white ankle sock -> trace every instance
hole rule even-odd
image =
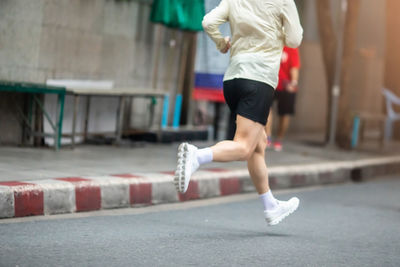
[[[213,154],[211,148],[207,147],[208,148],[198,149],[196,155],[197,155],[197,159],[200,165],[207,163],[212,162],[213,158]]]
[[[264,210],[272,210],[276,208],[277,206],[277,201],[272,194],[271,190],[269,190],[269,191],[263,194],[259,195],[260,198],[264,206]]]

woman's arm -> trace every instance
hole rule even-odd
[[[283,24],[285,36],[285,46],[289,47],[294,48],[298,47],[301,43],[303,36],[303,29],[300,23],[298,12],[294,0],[285,0],[284,5],[282,11],[283,20]]]
[[[202,25],[205,31],[216,44],[218,50],[225,53],[229,50],[230,44],[229,38],[223,37],[219,29],[220,25],[228,21],[229,5],[227,0],[222,0],[219,5],[203,17]]]

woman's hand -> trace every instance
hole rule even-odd
[[[228,52],[231,46],[230,37],[229,38],[228,36],[224,38],[225,42],[226,43],[225,48],[221,49],[220,52],[224,54]]]

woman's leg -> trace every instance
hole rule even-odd
[[[266,193],[270,190],[269,186],[267,166],[265,160],[266,136],[263,132],[259,139],[259,141],[251,157],[247,160],[247,164],[250,175],[254,185],[259,195]]]
[[[261,201],[264,207],[264,211],[271,210],[275,210],[278,206],[278,202],[273,195],[270,189],[269,185],[268,172],[265,160],[266,136],[265,132],[264,134],[260,136],[259,143],[258,143],[254,152],[247,162],[249,172],[253,183],[259,195]]]
[[[237,127],[235,134],[234,141],[229,141],[225,140],[218,143],[211,147],[213,155],[213,161],[220,162],[240,161],[248,160],[252,155],[259,141],[260,136],[264,133],[264,126],[251,120],[239,115],[237,115],[236,123]]]
[[[183,142],[178,148],[178,158],[177,167],[175,173],[174,182],[176,187],[179,192],[186,192],[192,174],[198,169],[200,165],[213,161],[220,162],[225,162],[241,160],[248,160],[253,153],[258,143],[260,137],[264,132],[264,126],[244,117],[237,115],[236,124],[237,122],[237,127],[233,141],[222,141],[211,147],[200,149],[192,145]]]

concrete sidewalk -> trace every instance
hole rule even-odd
[[[74,150],[66,148],[57,153],[48,149],[0,147],[0,218],[52,214],[146,205],[206,198],[254,191],[245,162],[215,163],[207,165],[195,174],[186,194],[177,194],[172,182],[176,161],[176,149],[179,144],[154,144],[136,143],[125,147],[81,145]],[[380,150],[376,150],[376,144],[372,144],[356,151],[345,151],[321,146],[314,143],[294,139],[285,143],[283,152],[267,151],[267,163],[269,167],[270,183],[273,189],[334,183],[365,179],[378,175],[400,173],[400,143],[393,143]],[[209,144],[203,142],[194,144],[202,147]]]

